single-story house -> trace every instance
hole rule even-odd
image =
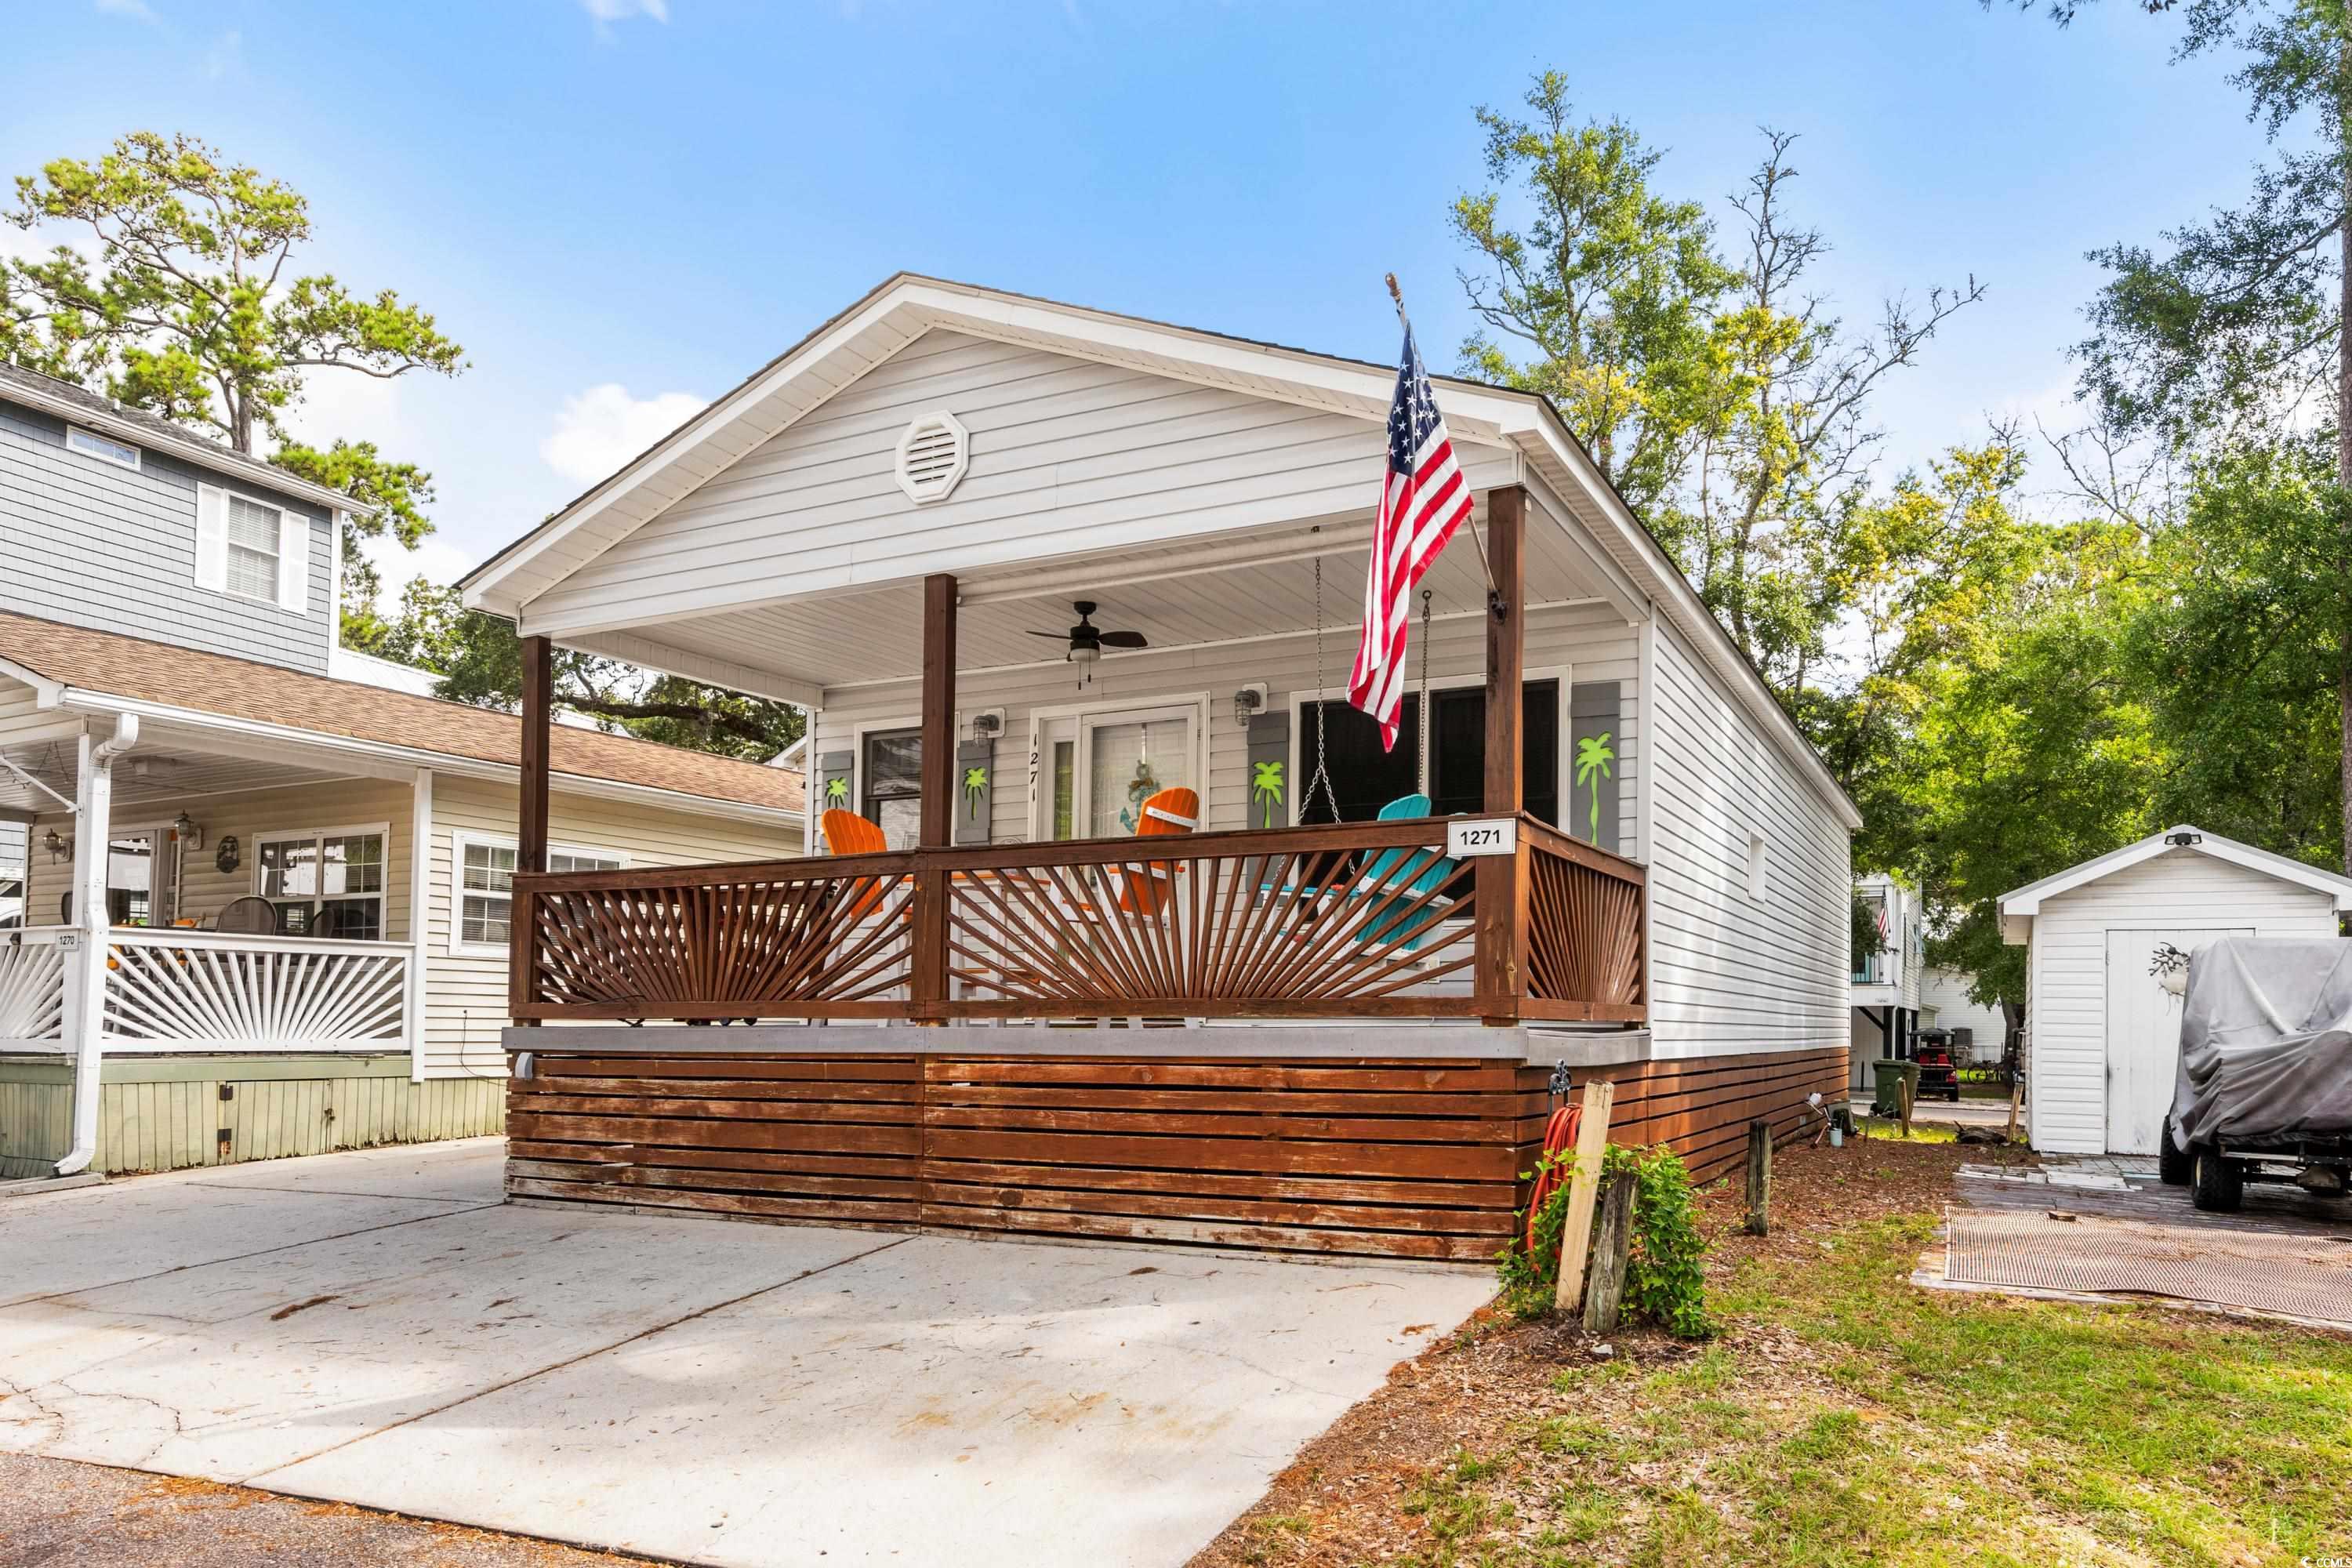
[[[2002,1058],[2009,1025],[2000,1005],[1989,1005],[1973,1001],[1969,994],[1975,976],[1960,970],[1930,965],[1922,968],[1920,983],[1920,1026],[1951,1033],[1955,1065],[1962,1067],[1997,1067]]]
[[[727,1214],[1487,1258],[1500,1243],[1543,1129],[1553,1066],[1614,1083],[1619,1138],[1672,1142],[1705,1173],[1738,1160],[1754,1118],[1790,1132],[1848,1072],[1852,802],[1663,550],[1539,395],[1435,377],[1473,515],[1413,595],[1411,672],[1393,748],[1345,698],[1399,381],[1397,363],[1370,363],[903,273],[887,280],[468,576],[467,603],[513,618],[541,668],[558,645],[677,669],[813,709],[810,775],[833,831],[813,823],[805,858],[761,865],[525,876],[510,1047],[531,1058],[510,1129],[509,1192],[538,1200],[671,1205]],[[725,1110],[648,1130],[647,1113],[564,1088],[615,1051],[652,1057]],[[703,961],[682,990],[614,912],[656,921]],[[725,1029],[632,1029],[635,1020],[731,1019]]]
[[[2352,902],[2352,879],[2183,824],[2000,896],[2002,934],[2007,943],[2029,947],[2025,1038],[2030,1141],[2042,1152],[2154,1154],[2173,1098],[2179,1058],[2182,1001],[2160,984],[2159,949],[2188,952],[2221,935],[2333,939]]]
[[[0,819],[25,830],[26,889],[16,922],[0,932],[0,1177],[40,1174],[78,1160],[107,1171],[163,1169],[371,1143],[499,1131],[504,1123],[510,880],[515,865],[521,729],[515,716],[243,658],[0,611]],[[620,869],[796,852],[803,840],[803,780],[797,773],[559,725],[549,739],[553,864]]]

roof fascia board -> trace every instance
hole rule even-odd
[[[29,688],[35,694],[36,708],[53,709],[59,705],[67,689],[64,684],[13,660],[0,657],[0,674]]]
[[[310,501],[329,510],[331,516],[351,507],[349,497],[283,471],[256,472],[257,468],[268,468],[257,459],[239,460],[238,456],[197,437],[167,439],[152,428],[88,407],[77,402],[16,381],[0,384],[0,401],[15,401],[62,418],[69,424],[104,433],[147,450],[157,451],[194,466]]]
[[[131,713],[176,728],[236,736],[236,754],[281,758],[293,765],[316,765],[319,753],[327,753],[344,771],[407,783],[420,771],[499,782],[519,778],[519,765],[233,718],[74,688],[67,689],[66,704],[82,712],[109,714]],[[800,826],[805,812],[559,771],[551,776],[554,786],[571,794],[664,807],[699,816],[774,822],[778,826]]]
[[[2047,900],[2142,863],[2174,848],[2182,848],[2330,895],[2338,911],[2352,910],[2352,879],[2297,862],[2184,824],[2176,826],[2001,896],[1998,904],[2004,916],[2036,916]],[[2168,839],[2179,833],[2198,834],[2198,842],[2186,845],[2168,844]]]

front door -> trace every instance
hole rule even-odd
[[[2167,991],[2151,971],[2156,950],[2165,942],[2188,952],[2222,935],[2252,935],[2251,930],[2109,931],[2106,935],[2105,1027],[2106,1148],[2112,1153],[2153,1154],[2158,1151],[2163,1121],[2172,1102],[2177,1076],[2183,1001]]]

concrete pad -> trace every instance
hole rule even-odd
[[[411,1198],[421,1202],[502,1203],[505,1144],[503,1137],[486,1137],[436,1143],[387,1147],[327,1155],[248,1163],[176,1174],[196,1185],[211,1188]]]
[[[135,1178],[0,1205],[0,1307],[184,1268],[200,1267],[479,1206],[469,1200],[322,1193],[295,1196],[273,1191],[161,1178]]]
[[[278,1467],[572,1360],[898,1238],[853,1231],[762,1228],[747,1237],[728,1227],[610,1215],[583,1227],[564,1215],[520,1206],[467,1211],[0,1310],[0,1374],[15,1391],[0,1401],[0,1448],[229,1480]],[[322,1198],[254,1194],[306,1212]]]
[[[1306,1264],[1259,1258],[922,1237],[257,1480],[273,1488],[702,1563],[952,1561],[964,1565],[1181,1563],[1254,1500],[1303,1444],[1493,1294],[1483,1273]]]

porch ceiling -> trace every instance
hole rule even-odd
[[[355,775],[321,769],[308,769],[270,759],[200,751],[166,741],[143,744],[116,763],[112,816],[118,822],[135,821],[163,807],[168,816],[188,800],[232,792],[329,782]],[[69,800],[75,797],[77,746],[69,736],[0,747],[0,753]],[[0,808],[28,809],[45,816],[63,812],[58,802],[5,770],[0,770]],[[101,725],[92,734],[109,733]]]
[[[1309,630],[1316,625],[1315,561],[1323,564],[1322,625],[1349,658],[1360,610],[1369,517],[1322,525],[1228,536],[1211,542],[1042,563],[961,578],[957,664],[964,671],[1047,662],[1062,657],[1056,643],[1027,634],[1061,631],[1075,622],[1072,600],[1092,599],[1098,628],[1141,631],[1156,651]],[[911,581],[862,593],[836,593],[635,629],[638,641],[830,688],[919,676],[921,583]],[[1537,525],[1528,530],[1526,569],[1531,605],[1601,597],[1607,586],[1562,531]],[[1486,593],[1478,551],[1459,534],[1424,580],[1437,616],[1478,611]]]

